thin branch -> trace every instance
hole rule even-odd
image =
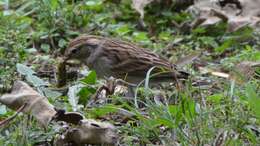
[[[25,107],[26,107],[27,103],[24,104],[17,110],[15,114],[8,118],[4,120],[0,121],[0,127],[2,127],[6,125],[12,121],[20,112],[22,112]]]

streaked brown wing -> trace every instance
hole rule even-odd
[[[171,68],[171,64],[166,60],[162,58],[158,55],[135,45],[123,41],[111,40],[107,40],[107,42],[103,44],[103,49],[107,50],[103,52],[109,53],[109,57],[110,56],[114,63],[112,66],[111,71],[116,75],[121,76],[125,75],[130,76],[145,77],[146,74],[149,69],[155,66],[170,70]],[[162,70],[159,68],[154,68],[153,73],[161,72]]]

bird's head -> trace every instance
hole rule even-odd
[[[100,38],[96,36],[86,35],[85,36],[81,36],[76,38],[71,41],[70,42],[66,50],[65,49],[64,58],[65,61],[70,60],[84,60],[88,58],[91,54],[95,48],[97,48],[100,43]]]

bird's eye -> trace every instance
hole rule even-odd
[[[74,54],[78,52],[78,49],[74,49],[70,52]]]

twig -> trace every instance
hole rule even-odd
[[[12,121],[21,111],[22,113],[22,110],[26,107],[27,103],[24,104],[17,110],[15,114],[8,118],[4,120],[0,121],[0,127],[2,127],[6,125]]]

